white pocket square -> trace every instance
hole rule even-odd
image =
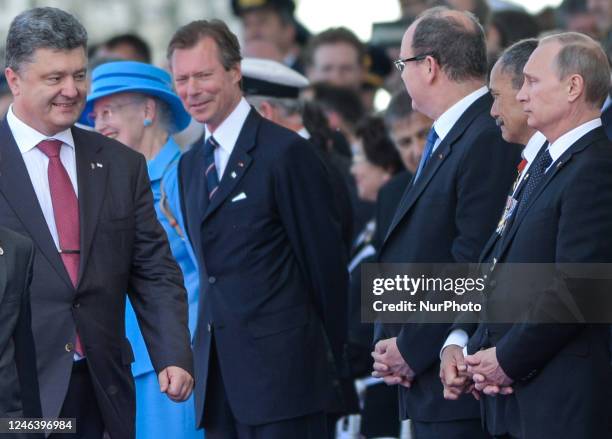
[[[231,201],[232,202],[236,202],[247,198],[246,194],[243,192],[241,192],[241,193],[235,196]]]

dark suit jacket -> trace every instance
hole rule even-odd
[[[609,364],[609,333],[606,325],[566,324],[491,324],[481,323],[468,346],[470,352],[496,345],[499,363],[508,376],[514,380],[515,394],[506,397],[486,398],[486,425],[491,432],[501,433],[505,430],[524,439],[612,437],[609,413],[612,409],[612,370]],[[581,138],[565,152],[547,173],[530,197],[526,208],[512,223],[496,252],[498,264],[491,275],[486,297],[496,299],[505,286],[516,285],[515,274],[506,263],[610,263],[612,259],[612,241],[604,237],[612,236],[612,146],[603,128],[597,128]],[[555,297],[530,290],[534,300],[528,308],[531,314],[553,310]]]
[[[606,110],[602,112],[601,116],[602,124],[608,138],[612,140],[612,105],[610,105]]]
[[[11,417],[40,417],[41,413],[35,354],[31,325],[30,296],[29,288],[31,280],[34,250],[30,240],[0,226],[0,298],[0,418]]]
[[[5,119],[0,126],[0,224],[30,237],[37,248],[31,287],[33,332],[35,341],[43,416],[58,417],[69,384],[74,354],[73,346],[77,328],[84,346],[96,396],[107,430],[114,439],[130,438],[134,436],[135,396],[130,364],[133,360],[132,350],[125,336],[124,315],[127,290],[137,315],[156,371],[173,364],[192,372],[192,360],[187,322],[187,308],[181,273],[171,255],[165,234],[157,221],[144,157],[121,144],[96,133],[73,127],[72,132],[75,143],[81,237],[80,241],[81,259],[78,285],[75,289],[62,262],[42,213],[21,154]]]
[[[196,145],[182,157],[179,167],[183,206],[189,236],[199,260],[202,290],[194,345],[196,373],[196,420],[201,426],[205,405],[211,343],[213,336],[229,404],[236,419],[241,423],[257,425],[325,410],[333,396],[333,362],[328,361],[329,346],[338,361],[345,342],[347,327],[346,319],[347,274],[345,253],[338,225],[333,217],[331,192],[325,168],[307,141],[296,134],[262,118],[255,110],[251,110],[239,136],[215,196],[209,204],[202,175],[204,166],[202,145]],[[242,192],[247,198],[232,202]]]
[[[376,203],[376,229],[374,239],[374,246],[379,250],[387,234],[389,227],[404,193],[412,180],[413,175],[408,171],[402,171],[386,183],[379,191]]]
[[[415,185],[411,184],[403,196],[380,251],[380,262],[428,263],[477,262],[483,246],[494,229],[508,189],[512,182],[520,156],[520,146],[505,143],[489,112],[492,102],[489,93],[476,101],[467,109],[435,151]],[[469,395],[457,401],[443,400],[443,388],[439,378],[439,353],[450,325],[438,324],[407,324],[402,327],[397,340],[399,351],[417,375],[410,390],[400,389],[400,416],[418,421],[431,422],[478,418],[479,410],[476,401]]]

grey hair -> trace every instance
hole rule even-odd
[[[299,99],[271,97],[265,96],[254,95],[250,96],[246,96],[247,101],[258,110],[259,110],[264,102],[268,102],[272,106],[282,111],[284,116],[286,117],[297,114],[302,115],[303,107],[303,103]]]
[[[87,32],[81,23],[72,15],[58,8],[46,7],[40,7],[25,11],[14,18],[9,28],[6,43],[5,65],[13,70],[18,71],[24,62],[32,62],[32,57],[37,49],[71,50],[80,47],[87,48]]]
[[[529,58],[538,45],[538,40],[533,38],[528,38],[514,43],[503,52],[498,61],[501,71],[501,72],[512,75],[511,81],[513,89],[520,90],[524,80],[523,69]]]
[[[444,7],[436,7],[425,11],[417,17],[417,22],[412,39],[412,47],[415,55],[430,54],[434,57],[450,80],[457,82],[473,79],[485,79],[487,70],[487,62],[484,30],[474,15],[469,12],[462,12],[473,26],[467,27],[454,17],[446,15],[450,10]]]
[[[562,47],[556,58],[556,68],[559,79],[564,79],[570,75],[577,74],[583,78],[585,86],[585,101],[601,108],[607,97],[610,87],[610,66],[607,56],[599,43],[588,36],[577,32],[567,32],[546,37],[540,41],[540,45],[551,42],[558,42]]]

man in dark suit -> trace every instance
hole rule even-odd
[[[34,252],[31,241],[24,237],[0,226],[0,371],[0,418],[40,417],[41,413],[38,381],[36,371],[36,359],[31,326],[30,289]]]
[[[144,158],[115,141],[73,126],[83,109],[86,91],[86,31],[73,16],[56,8],[35,8],[16,16],[9,29],[6,47],[7,61],[6,74],[15,102],[0,125],[0,192],[0,224],[30,237],[36,248],[31,289],[33,326],[43,416],[48,417],[76,418],[77,438],[100,439],[106,430],[113,439],[134,437],[135,397],[130,365],[134,357],[124,332],[124,312],[127,291],[135,309],[155,367],[159,374],[160,390],[176,401],[187,399],[192,389],[192,357],[187,326],[187,305],[180,272],[171,256],[165,235],[156,219]],[[107,117],[121,117],[119,107]]]
[[[492,100],[485,85],[486,60],[483,30],[472,15],[436,7],[424,13],[406,30],[401,47],[401,59],[396,62],[416,110],[434,120],[421,161],[413,179],[403,196],[381,247],[379,258],[380,262],[433,263],[476,262],[487,238],[493,230],[507,190],[511,183],[519,156],[519,147],[504,142],[489,113]],[[412,419],[416,438],[475,438],[486,437],[480,426],[479,406],[469,395],[454,401],[446,401],[438,375],[439,355],[449,324],[412,324],[404,324],[395,338],[396,327],[386,333],[392,337],[377,342],[374,354],[374,375],[383,377],[388,384],[400,384],[400,416]]]
[[[601,123],[600,109],[607,95],[610,73],[607,57],[597,42],[582,34],[566,33],[542,39],[523,69],[525,80],[517,98],[522,104],[529,126],[540,131],[548,141],[530,166],[529,175],[517,189],[517,203],[500,235],[492,237],[483,253],[483,259],[492,262],[486,296],[490,304],[500,303],[506,310],[517,290],[517,278],[513,263],[524,263],[556,265],[568,282],[558,282],[551,293],[549,282],[528,290],[529,299],[513,323],[495,324],[494,316],[501,310],[489,304],[487,315],[490,321],[482,321],[468,343],[468,355],[465,360],[477,390],[486,393],[484,406],[488,430],[498,437],[530,439],[542,438],[611,437],[612,431],[609,414],[612,407],[612,371],[609,364],[609,326],[578,323],[566,317],[552,325],[544,316],[565,316],[568,303],[579,303],[580,293],[588,292],[584,286],[591,264],[612,262],[612,245],[607,238],[612,232],[612,149]],[[542,268],[534,279],[550,276]],[[590,283],[589,292],[598,283]]]
[[[240,48],[236,37],[222,21],[194,21],[179,29],[171,39],[168,56],[177,92],[191,116],[206,126],[205,138],[182,157],[179,167],[181,193],[188,234],[199,260],[202,291],[194,347],[196,362],[196,414],[198,424],[206,429],[207,438],[322,438],[326,436],[325,415],[336,396],[338,367],[346,335],[347,270],[341,234],[333,215],[332,194],[324,166],[308,143],[297,134],[263,118],[248,105],[241,92]]]

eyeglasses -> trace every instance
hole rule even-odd
[[[91,125],[95,126],[97,120],[104,122],[109,120],[122,108],[130,105],[143,103],[140,99],[126,102],[120,104],[108,105],[98,113],[92,112],[87,115],[87,120]]]
[[[435,54],[431,53],[423,53],[425,54],[418,55],[410,58],[400,59],[395,60],[394,63],[395,67],[397,68],[400,73],[404,70],[406,63],[414,61],[419,61],[424,60],[427,56],[431,56],[435,58]]]

